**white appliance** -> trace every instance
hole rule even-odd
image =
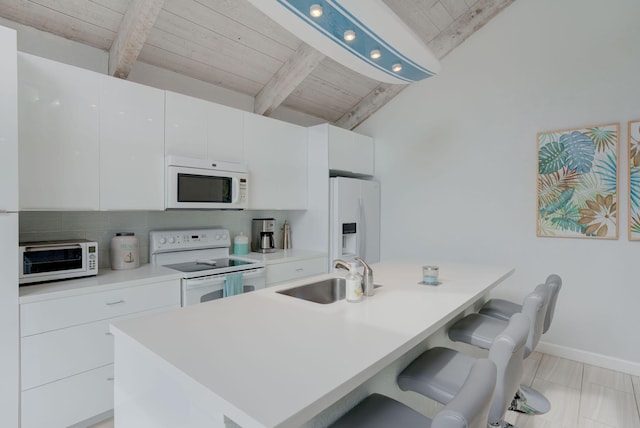
[[[207,160],[168,156],[166,160],[166,209],[246,209],[248,205],[249,180],[246,165],[230,162],[216,162]]]
[[[360,257],[370,264],[380,261],[380,184],[376,181],[342,177],[332,177],[330,181],[330,224],[329,228],[330,240],[330,270],[333,270],[333,260],[341,259],[347,262],[353,262],[356,257]]]
[[[231,242],[229,231],[221,228],[208,228],[206,229],[168,230],[151,231],[149,239],[150,259],[151,264],[161,265],[182,272],[181,284],[182,306],[186,306],[222,298],[226,277],[232,274],[242,274],[244,293],[266,287],[264,263],[249,259],[228,255]]]
[[[17,72],[17,39],[15,30],[0,26],[0,121],[0,380],[0,427],[19,427],[19,345],[18,230],[18,129]]]
[[[55,241],[21,242],[19,246],[19,281],[21,285],[72,278],[98,275],[98,243],[86,240],[58,240]]]

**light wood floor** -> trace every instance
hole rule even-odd
[[[508,412],[506,420],[520,428],[640,428],[639,410],[640,406],[640,377],[630,375],[540,353],[533,353],[525,362],[525,375],[522,383],[531,386],[541,392],[550,400],[552,407],[548,414],[532,416]],[[113,420],[108,420],[91,428],[113,428]]]

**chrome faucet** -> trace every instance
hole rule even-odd
[[[334,267],[337,268],[344,269],[348,271],[350,270],[350,266],[349,263],[339,259],[335,259],[337,260],[334,260]]]
[[[360,257],[356,257],[355,260],[359,262],[363,265],[364,269],[363,276],[363,291],[365,296],[373,296],[375,292],[374,289],[373,271],[369,265]]]

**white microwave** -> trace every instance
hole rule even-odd
[[[97,275],[98,271],[98,244],[92,241],[82,240],[67,240],[65,241],[51,241],[29,242],[20,243],[19,250],[20,257],[19,280],[20,285]]]
[[[166,209],[229,209],[240,210],[248,208],[248,195],[249,187],[248,173],[246,167],[242,164],[230,162],[217,162],[207,160],[168,156],[166,160]]]

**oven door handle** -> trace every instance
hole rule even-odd
[[[58,250],[62,250],[75,249],[82,248],[80,244],[73,244],[71,245],[46,245],[31,247],[25,247],[25,252],[45,251]]]

